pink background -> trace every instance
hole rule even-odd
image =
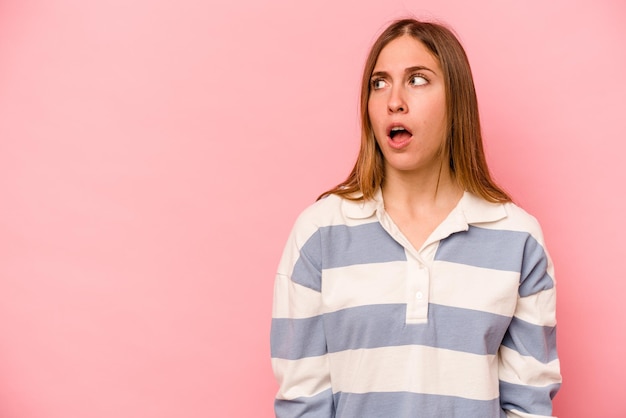
[[[555,412],[564,418],[625,417],[626,334],[624,254],[625,191],[626,3],[613,1],[528,0],[520,1],[460,0],[382,1],[203,0],[0,0],[0,416],[4,418],[60,418],[271,417],[275,384],[270,368],[268,340],[274,272],[293,219],[321,192],[345,178],[354,160],[358,142],[357,105],[360,73],[369,44],[388,20],[409,14],[446,21],[456,29],[470,56],[478,89],[489,161],[496,178],[542,223],[557,270],[559,345],[565,382],[555,402]]]

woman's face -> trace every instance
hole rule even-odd
[[[368,102],[368,113],[376,140],[383,154],[385,161],[385,175],[391,174],[390,171],[404,172],[427,173],[433,170],[439,171],[442,156],[440,150],[446,134],[446,97],[443,75],[438,61],[421,42],[410,36],[406,35],[395,39],[383,48],[376,62],[370,82],[370,94]]]

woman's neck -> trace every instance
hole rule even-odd
[[[463,194],[463,190],[454,177],[450,169],[446,166],[427,175],[417,173],[399,172],[387,172],[382,187],[382,191],[385,210],[402,233],[417,251],[421,248],[435,229],[442,223],[457,205]]]
[[[397,208],[403,207],[416,209],[420,207],[424,209],[443,206],[456,205],[463,192],[461,187],[456,180],[453,173],[447,165],[441,164],[439,169],[422,172],[403,172],[395,170],[386,170],[382,189],[385,206],[392,205]]]

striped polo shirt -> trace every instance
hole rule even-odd
[[[542,417],[552,415],[552,399],[562,382],[556,350],[555,292],[553,266],[545,249],[541,229],[536,220],[513,203],[492,204],[468,192],[418,250],[413,247],[386,213],[380,189],[373,200],[351,201],[332,195],[308,207],[297,219],[281,259],[275,281],[271,342],[272,365],[280,387],[274,404],[277,418],[406,418],[424,417],[459,418]]]

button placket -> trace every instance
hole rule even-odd
[[[406,323],[426,323],[428,316],[429,288],[429,270],[422,261],[416,258],[412,254],[407,254],[407,300]]]

